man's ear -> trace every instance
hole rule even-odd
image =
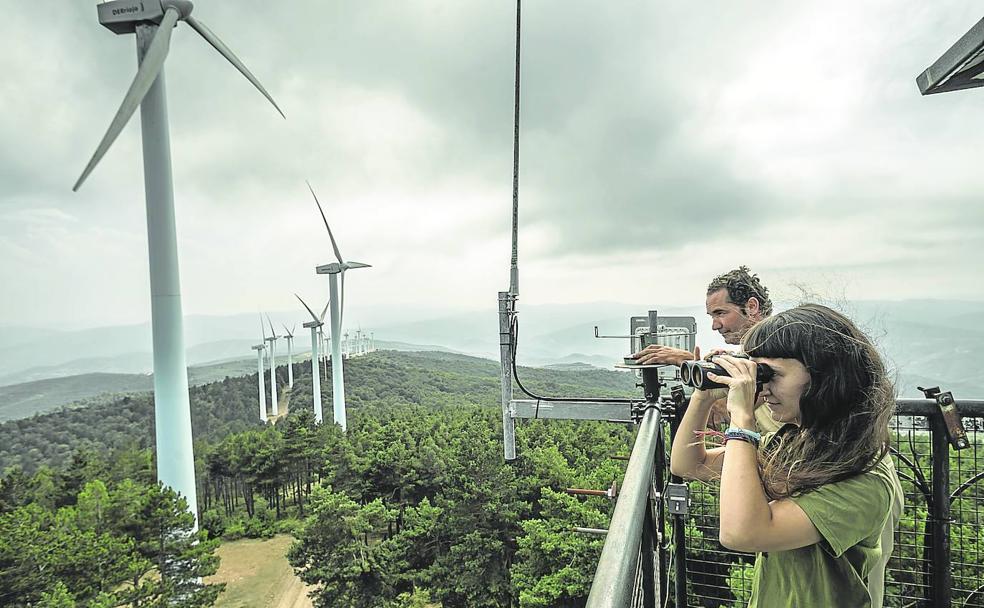
[[[760,316],[760,303],[756,297],[752,296],[748,300],[745,305],[746,314],[749,318],[758,319]]]

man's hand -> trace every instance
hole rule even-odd
[[[673,365],[678,366],[685,361],[699,359],[699,346],[695,350],[695,354],[686,350],[660,345],[651,345],[640,351],[632,355],[636,360],[636,364],[641,365]]]

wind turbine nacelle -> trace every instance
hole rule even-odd
[[[135,32],[135,26],[142,22],[160,23],[165,13],[160,0],[116,0],[97,4],[98,22],[117,34],[130,34]]]
[[[316,274],[337,274],[341,272],[342,268],[340,264],[336,262],[316,267]]]
[[[323,326],[323,323],[319,322],[315,322],[310,322],[304,323],[303,322],[302,327],[310,329],[311,328],[319,327]]]

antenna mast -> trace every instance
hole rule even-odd
[[[518,296],[519,291],[518,282],[518,214],[519,192],[519,143],[520,101],[521,65],[520,59],[521,27],[521,0],[517,0],[516,25],[515,85],[514,110],[513,185],[512,234],[512,247],[510,273],[510,288],[509,293],[514,296]]]

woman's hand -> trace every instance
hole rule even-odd
[[[718,364],[728,372],[729,376],[723,376],[708,372],[707,377],[715,382],[724,384],[728,387],[727,402],[727,408],[733,423],[738,426],[746,427],[754,424],[754,418],[755,400],[757,388],[756,379],[756,363],[749,359],[737,358],[727,355],[712,356],[712,362]]]

